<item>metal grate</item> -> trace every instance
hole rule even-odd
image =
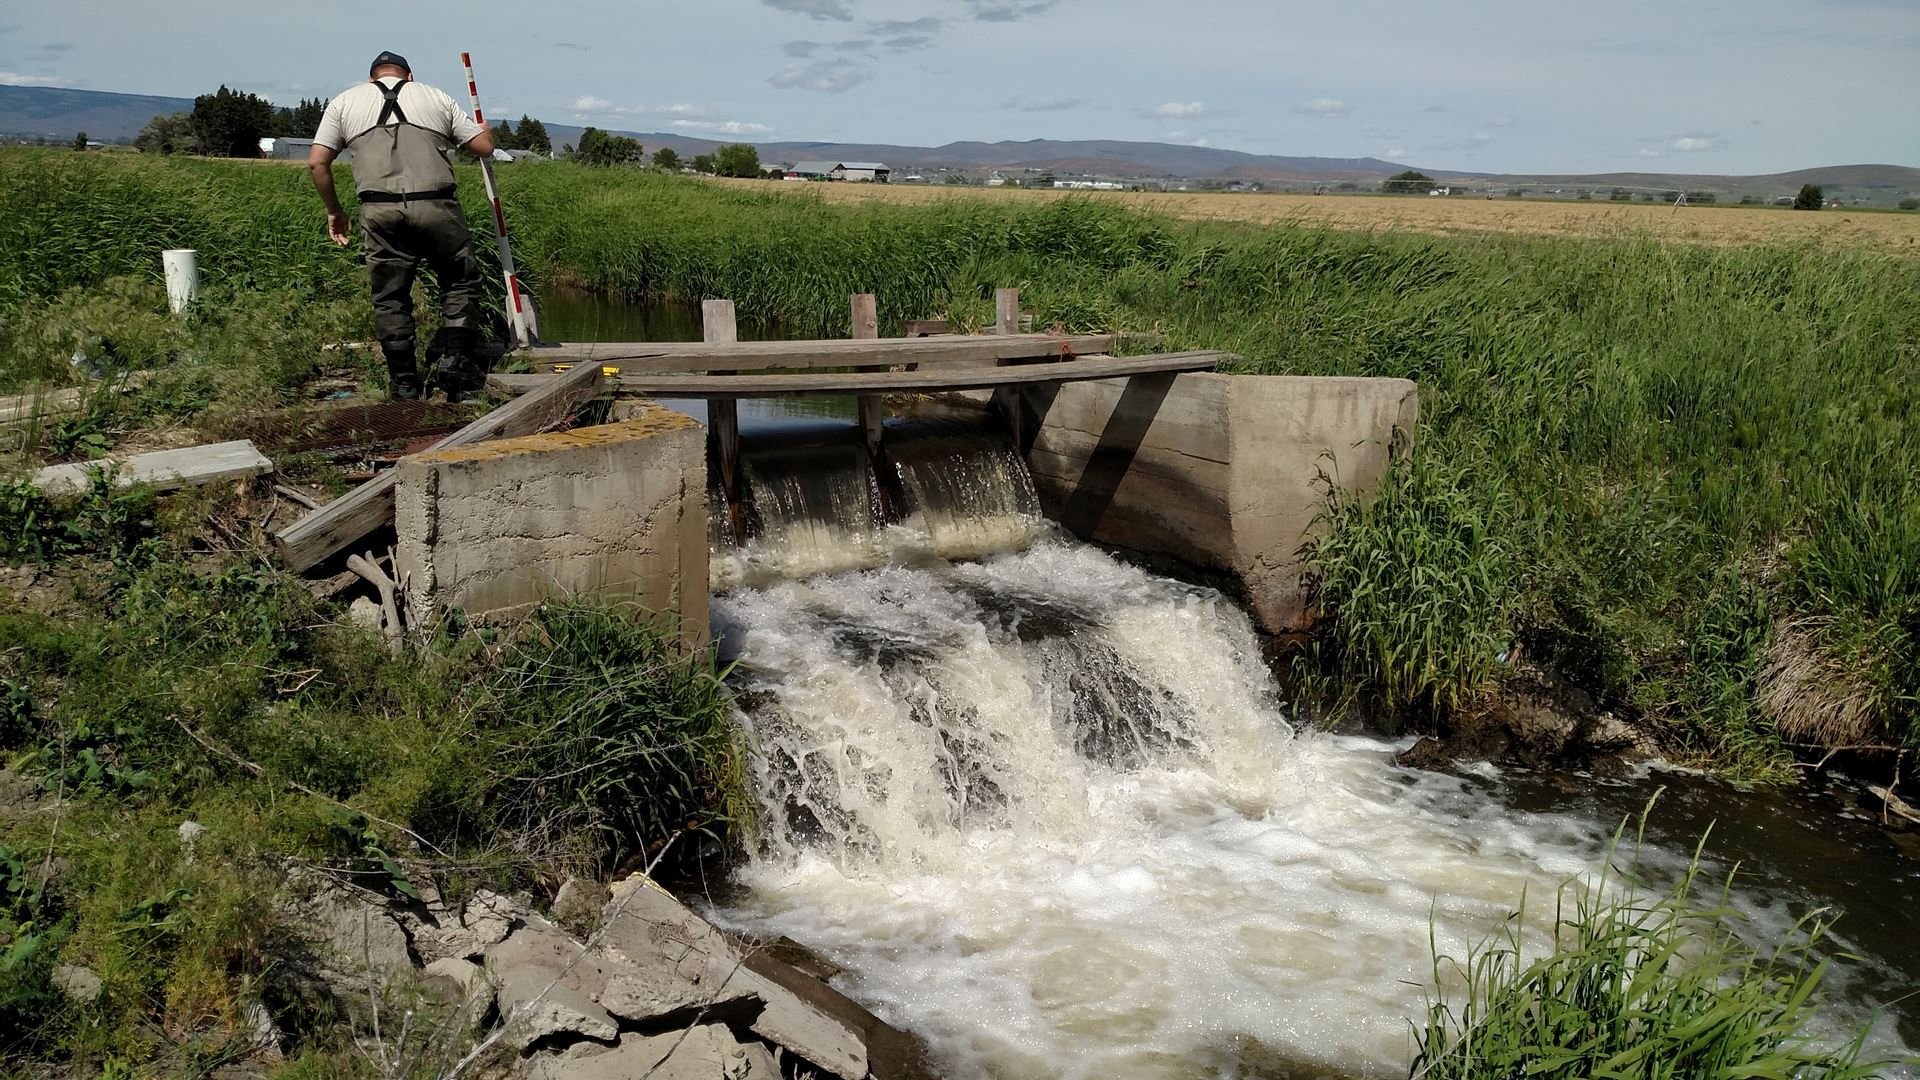
[[[270,452],[323,452],[397,442],[409,442],[447,434],[470,422],[481,410],[473,406],[419,401],[395,401],[331,406],[296,415],[263,417],[247,426],[247,436]]]

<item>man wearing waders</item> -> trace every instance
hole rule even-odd
[[[386,359],[393,399],[418,399],[423,392],[416,362],[416,329],[411,290],[419,264],[425,260],[438,279],[442,290],[442,329],[429,353],[428,391],[443,389],[455,401],[477,390],[484,374],[476,354],[482,280],[448,154],[457,146],[478,157],[493,153],[492,133],[472,119],[443,91],[414,81],[406,59],[384,51],[371,64],[369,80],[335,96],[326,108],[309,155],[309,172],[328,213],[328,233],[337,245],[349,243],[349,224],[334,188],[332,162],[344,150],[351,150],[363,243],[370,273],[376,335]]]

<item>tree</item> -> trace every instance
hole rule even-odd
[[[667,171],[677,171],[682,163],[676,151],[668,147],[662,147],[652,155],[652,164],[657,168]]]
[[[1382,192],[1402,194],[1425,193],[1431,190],[1434,185],[1433,178],[1417,171],[1407,170],[1390,177],[1382,186]]]
[[[759,178],[762,174],[757,148],[748,144],[728,144],[719,147],[714,156],[715,170],[720,176],[742,178]]]
[[[253,158],[259,156],[259,140],[272,131],[275,120],[273,106],[266,100],[250,93],[234,91],[222,85],[216,93],[197,96],[191,116],[196,136],[203,152],[216,156]]]
[[[691,162],[691,167],[697,172],[705,174],[713,174],[716,170],[714,155],[708,154],[702,154],[694,157]]]
[[[178,112],[170,115],[157,115],[148,122],[136,138],[134,144],[136,148],[145,153],[171,154],[176,153],[195,153],[198,149],[191,114],[187,112]]]
[[[76,134],[72,143],[72,149],[79,151],[86,151],[88,143],[88,138],[85,132],[81,131]]]
[[[521,148],[545,154],[552,154],[552,143],[543,122],[523,114],[517,129],[517,135]]]
[[[493,127],[492,132],[496,147],[500,149],[520,149],[518,138],[507,120],[503,118]]]
[[[629,137],[612,134],[593,127],[583,130],[578,147],[572,154],[587,165],[604,167],[623,164],[639,160],[642,155],[642,146],[635,140]]]
[[[1804,184],[1793,201],[1793,208],[1800,210],[1818,210],[1823,208],[1825,202],[1823,189],[1819,185],[1811,184]]]
[[[1920,198],[1913,197],[1909,197],[1901,200],[1897,205],[1900,210],[1907,211],[1920,210]]]
[[[1632,192],[1624,188],[1617,187],[1612,189],[1609,195],[1610,201],[1630,202],[1632,199]]]
[[[303,99],[294,108],[281,107],[275,110],[272,127],[269,134],[276,137],[310,138],[316,133],[328,102],[323,98]]]

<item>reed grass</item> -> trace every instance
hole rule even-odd
[[[1876,1076],[1887,1063],[1862,1060],[1868,1029],[1849,1037],[1822,1030],[1818,994],[1830,962],[1829,925],[1819,913],[1805,917],[1772,949],[1758,949],[1741,936],[1742,916],[1728,904],[1731,879],[1714,895],[1704,887],[1698,851],[1680,879],[1665,893],[1649,893],[1640,886],[1638,864],[1616,870],[1619,834],[1597,879],[1571,881],[1558,889],[1550,934],[1543,943],[1526,940],[1524,904],[1489,941],[1458,960],[1434,949],[1435,990],[1424,1022],[1414,1029],[1418,1049],[1410,1080],[1459,1080],[1527,1076],[1546,1080],[1702,1078],[1820,1078],[1838,1080]]]
[[[1379,686],[1416,708],[1447,707],[1486,691],[1507,644],[1556,667],[1605,705],[1663,728],[1674,748],[1759,776],[1783,774],[1777,724],[1793,712],[1791,682],[1761,709],[1763,673],[1777,669],[1776,626],[1799,627],[1797,648],[1849,675],[1846,732],[1811,726],[1854,741],[1920,741],[1920,378],[1920,262],[1905,256],[1827,246],[1691,247],[1632,234],[1581,240],[1513,236],[1451,237],[1163,220],[1092,199],[848,205],[658,175],[547,163],[500,170],[520,262],[537,287],[577,286],[643,302],[729,296],[744,318],[779,320],[798,333],[844,334],[850,292],[876,292],[883,325],[945,313],[964,328],[990,323],[992,288],[1016,284],[1043,326],[1161,330],[1169,347],[1233,350],[1244,373],[1407,377],[1422,386],[1422,422],[1411,461],[1381,504],[1332,507],[1337,536],[1320,550],[1324,603],[1337,619],[1334,643],[1314,657],[1324,679]],[[159,249],[197,246],[213,285],[240,291],[269,287],[340,298],[361,287],[351,254],[328,246],[301,169],[11,150],[0,154],[0,374],[27,362],[7,329],[119,274],[157,278]],[[478,183],[463,185],[478,221]]]

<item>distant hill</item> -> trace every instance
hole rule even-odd
[[[82,131],[94,140],[109,141],[134,138],[153,116],[193,109],[192,99],[34,86],[0,86],[0,136],[50,136],[65,140]]]
[[[755,143],[767,164],[826,159],[883,161],[893,166],[897,177],[910,172],[946,169],[1054,172],[1136,178],[1245,180],[1290,188],[1350,183],[1367,187],[1409,166],[1375,158],[1291,157],[1166,143],[1113,140],[1028,140],[995,142],[959,141],[936,147],[800,141],[772,141]],[[1442,181],[1507,187],[1714,191],[1718,193],[1767,197],[1793,193],[1804,183],[1820,184],[1830,194],[1887,204],[1920,192],[1920,169],[1885,163],[1819,167],[1757,176],[1633,172],[1590,174],[1500,174],[1426,168],[1422,170]],[[65,140],[80,130],[100,140],[131,139],[153,115],[192,109],[191,99],[56,88],[0,86],[0,136],[43,135]],[[622,131],[640,141],[649,153],[667,146],[686,158],[711,151],[726,142],[671,133]],[[556,147],[577,142],[583,127],[551,122],[547,128]]]

